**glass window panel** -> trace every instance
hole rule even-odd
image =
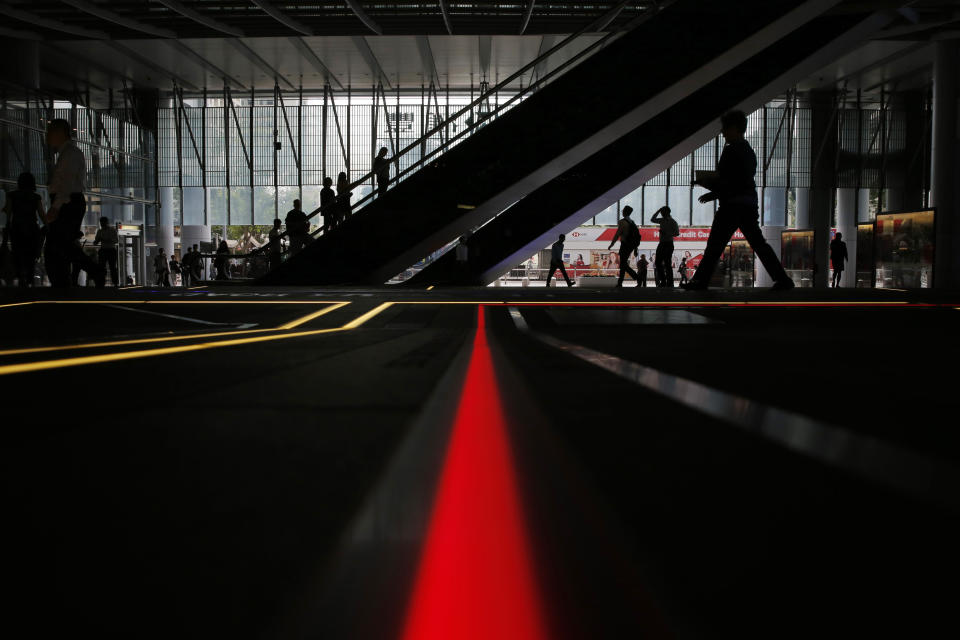
[[[229,224],[248,224],[252,221],[251,198],[251,187],[231,187],[230,192],[230,197]]]
[[[594,219],[596,224],[601,225],[616,225],[618,221],[618,212],[617,203],[614,203],[597,214]]]
[[[221,187],[214,187],[206,189],[208,222],[211,225],[221,225],[228,224],[228,189]]]
[[[254,224],[259,225],[272,225],[274,220],[277,216],[276,190],[272,187],[254,187],[253,192],[254,196],[253,200],[254,204]],[[289,207],[292,208],[292,200]]]
[[[668,188],[668,193],[669,199],[668,204],[671,209],[671,214],[681,226],[689,226],[690,222],[690,195],[691,191],[689,186],[672,186]]]

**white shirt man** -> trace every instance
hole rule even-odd
[[[86,189],[86,166],[84,154],[71,139],[67,139],[57,150],[57,160],[55,164],[48,188],[53,197],[49,213],[58,214],[62,205],[69,202],[71,194],[76,193],[83,194]]]

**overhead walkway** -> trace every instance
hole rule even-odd
[[[381,283],[466,231],[479,226],[514,203],[677,104],[839,3],[835,0],[744,0],[732,12],[728,4],[705,0],[676,0],[618,37],[606,36],[591,56],[501,114],[415,172],[408,171],[385,195],[357,211],[332,233],[326,233],[264,277],[263,284],[294,284]],[[419,150],[407,148],[404,153],[416,154]]]
[[[749,112],[797,81],[857,45],[886,21],[884,14],[869,14],[861,11],[837,11],[814,19],[646,122],[608,146],[532,192],[475,232],[471,239],[471,258],[467,265],[458,264],[454,251],[448,251],[406,282],[410,285],[457,285],[488,284],[505,272],[580,223],[630,193],[717,134],[719,115],[728,109],[739,108]]]

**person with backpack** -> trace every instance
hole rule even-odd
[[[630,219],[633,209],[629,205],[623,208],[621,219],[618,224],[617,231],[608,248],[610,250],[618,239],[620,240],[619,261],[619,275],[616,287],[621,289],[624,278],[627,273],[637,282],[637,286],[641,286],[638,274],[629,265],[629,255],[636,253],[641,238],[638,226]]]
[[[686,257],[683,257],[679,265],[678,269],[678,273],[680,277],[679,283],[682,287],[688,280],[687,273],[687,262]]]
[[[654,259],[654,266],[656,286],[673,288],[673,282],[671,262],[674,250],[674,238],[680,235],[679,225],[671,216],[671,210],[667,205],[657,210],[651,218],[651,222],[660,224],[659,240]]]

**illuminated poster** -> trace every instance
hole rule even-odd
[[[813,287],[815,266],[814,255],[814,230],[791,230],[781,232],[781,262],[788,275],[798,287]]]
[[[872,223],[860,224],[857,227],[856,264],[856,282],[855,286],[859,288],[870,288],[874,287],[874,276],[875,272],[874,257],[874,224]]]
[[[935,235],[935,214],[933,209],[909,212],[878,214],[875,223],[875,232],[876,286],[883,288],[930,288],[933,284],[933,274]]]

